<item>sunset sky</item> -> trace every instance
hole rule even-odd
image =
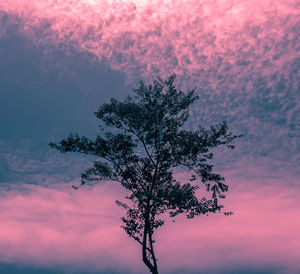
[[[176,86],[184,91],[195,89],[200,98],[193,106],[188,124],[192,128],[200,125],[207,126],[227,120],[232,133],[245,135],[235,142],[236,150],[216,150],[215,169],[225,177],[230,189],[224,203],[226,211],[233,211],[234,215],[213,214],[189,220],[180,215],[173,224],[168,218],[165,225],[155,232],[155,249],[161,274],[205,273],[210,274],[300,274],[300,31],[300,0],[115,0],[0,0],[0,273],[16,274],[95,273],[135,274],[149,273],[143,263],[140,246],[121,229],[121,218],[125,212],[115,205],[115,200],[125,198],[127,192],[115,183],[107,182],[74,190],[71,186],[80,182],[80,173],[93,162],[91,158],[73,154],[61,154],[49,148],[48,143],[59,141],[71,132],[92,137],[97,134],[98,124],[93,112],[112,97],[123,99],[143,80],[148,84],[158,76],[164,78],[173,73],[177,74]]]

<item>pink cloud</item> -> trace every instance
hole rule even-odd
[[[0,230],[1,254],[1,262],[23,262],[31,264],[45,266],[67,264],[71,265],[82,264],[89,268],[98,268],[103,269],[117,263],[119,267],[126,266],[128,257],[132,252],[134,244],[126,238],[119,226],[120,211],[115,206],[114,201],[120,194],[114,193],[113,189],[109,189],[105,186],[92,189],[86,188],[76,192],[71,188],[71,184],[47,187],[32,185],[23,185],[7,192],[3,192],[0,203],[2,211]]]
[[[24,32],[39,44],[46,47],[45,53],[50,50],[49,44],[57,44],[64,43],[71,44],[80,50],[94,54],[98,59],[107,58],[112,68],[125,72],[130,79],[139,73],[145,79],[159,73],[163,76],[174,72],[192,79],[196,83],[200,76],[208,73],[210,77],[210,84],[214,87],[221,80],[211,75],[211,69],[226,72],[245,75],[247,71],[255,69],[261,75],[267,75],[280,70],[297,55],[297,38],[296,23],[299,16],[299,2],[295,0],[281,1],[258,1],[246,0],[240,1],[216,0],[207,2],[199,1],[84,1],[77,0],[61,1],[47,0],[37,1],[28,1],[16,0],[0,2],[0,10],[10,14],[16,15],[22,20]]]
[[[120,228],[123,211],[114,204],[115,199],[122,199],[124,192],[118,187],[111,184],[98,185],[94,187],[83,187],[77,191],[72,190],[70,184],[46,186],[23,185],[2,193],[0,201],[1,216],[0,221],[0,262],[9,263],[21,262],[39,266],[74,265],[83,269],[100,270],[113,266],[117,269],[128,269],[133,273],[142,273],[145,269],[141,261],[140,247]],[[173,224],[168,218],[167,224],[157,231],[156,238],[157,242],[156,247],[160,268],[163,273],[179,268],[196,270],[208,270],[221,271],[222,267],[229,269],[239,266],[258,268],[272,266],[281,267],[281,273],[296,273],[300,268],[298,260],[300,253],[298,248],[300,240],[299,234],[300,224],[299,217],[300,209],[299,205],[300,193],[299,189],[282,187],[282,179],[262,178],[246,179],[228,174],[227,179],[232,187],[225,202],[226,209],[234,211],[234,215],[227,217],[222,214],[216,214],[188,220],[182,216]],[[294,178],[284,180],[286,184],[293,183]]]

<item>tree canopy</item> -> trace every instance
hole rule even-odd
[[[224,177],[214,172],[211,162],[214,156],[212,152],[213,148],[224,145],[233,150],[232,141],[242,135],[233,135],[229,130],[226,122],[212,126],[208,129],[199,126],[197,130],[189,130],[183,127],[189,116],[189,108],[199,98],[193,90],[186,93],[175,88],[176,75],[174,74],[164,80],[158,78],[151,84],[147,86],[141,81],[139,87],[133,90],[133,96],[129,96],[124,100],[111,99],[109,103],[102,104],[95,114],[103,123],[99,133],[94,140],[82,136],[70,134],[68,138],[57,143],[50,143],[51,147],[63,153],[68,152],[78,152],[98,156],[92,166],[83,172],[81,176],[81,185],[91,182],[106,180],[118,182],[130,193],[125,198],[131,202],[116,201],[117,205],[127,210],[126,216],[122,218],[123,223],[122,227],[128,235],[141,244],[143,260],[151,273],[158,273],[157,262],[154,252],[153,243],[153,234],[156,229],[164,224],[164,220],[159,218],[164,213],[169,213],[170,218],[183,213],[189,218],[208,213],[214,213],[222,209],[223,205],[219,204],[219,199],[225,198],[224,193],[228,191],[228,187],[224,182]],[[180,169],[186,170],[187,177],[183,179],[176,177],[176,172]],[[199,194],[202,185],[206,194],[210,192],[210,199]]]

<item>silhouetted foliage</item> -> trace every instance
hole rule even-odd
[[[203,214],[219,212],[223,206],[219,204],[219,198],[225,198],[224,192],[228,191],[228,186],[224,182],[224,177],[212,171],[213,165],[208,162],[213,159],[212,149],[220,145],[225,145],[231,149],[235,147],[229,143],[240,136],[233,135],[228,129],[226,122],[205,129],[201,127],[193,131],[184,129],[184,125],[188,117],[188,109],[198,98],[194,90],[186,93],[176,89],[174,82],[176,77],[174,73],[165,82],[159,78],[154,81],[152,85],[146,86],[141,82],[139,87],[133,90],[134,96],[128,96],[123,102],[112,98],[109,104],[103,104],[95,114],[105,125],[94,141],[86,137],[72,134],[58,144],[50,143],[51,147],[63,153],[68,152],[78,152],[98,156],[99,160],[94,161],[93,166],[82,173],[81,178],[81,185],[94,181],[109,180],[118,182],[129,191],[129,195],[125,198],[131,201],[129,205],[120,201],[116,201],[117,205],[127,210],[126,216],[122,218],[123,224],[122,228],[126,231],[128,235],[142,245],[143,260],[151,273],[158,273],[157,260],[154,254],[153,243],[153,234],[156,229],[164,224],[164,220],[158,218],[161,214],[168,212],[171,218],[183,212],[189,218]],[[182,182],[175,176],[177,170],[183,168],[189,177]],[[196,192],[201,185],[205,185],[205,193],[210,192],[210,198],[200,197]],[[231,216],[232,212],[224,214]],[[79,186],[73,186],[76,190]]]

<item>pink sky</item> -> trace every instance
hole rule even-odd
[[[21,262],[39,266],[73,265],[87,269],[100,270],[113,266],[121,270],[127,269],[134,273],[142,273],[145,269],[141,260],[141,252],[138,244],[128,237],[120,227],[121,223],[120,218],[123,213],[114,203],[114,199],[122,199],[124,192],[117,186],[107,184],[81,188],[77,191],[72,190],[71,183],[47,186],[27,185],[20,185],[2,194],[0,201],[0,209],[2,213],[0,219],[0,257],[2,262],[16,263]],[[235,212],[230,218],[218,213],[189,220],[181,215],[174,224],[170,219],[156,233],[156,251],[162,273],[181,267],[194,270],[210,270],[219,271],[223,266],[233,270],[239,267],[282,267],[279,273],[295,273],[300,269],[299,258],[300,230],[299,207],[300,191],[282,187],[283,183],[290,185],[297,183],[297,179],[264,178],[258,169],[256,178],[246,178],[232,174],[225,174],[231,188],[224,203],[227,210]]]

